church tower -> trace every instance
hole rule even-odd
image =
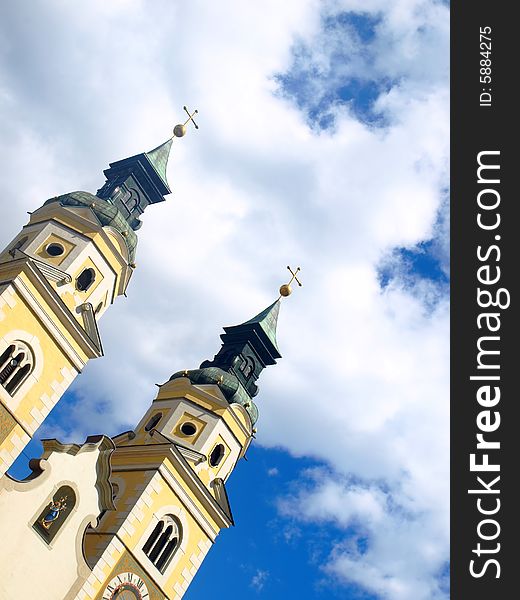
[[[244,456],[254,436],[258,410],[252,398],[259,392],[256,382],[262,370],[280,358],[276,340],[276,329],[280,303],[279,299],[258,315],[242,324],[224,329],[221,348],[212,361],[204,361],[199,369],[178,371],[160,387],[156,398],[135,429],[113,438],[115,446],[111,459],[115,509],[103,513],[96,528],[86,530],[84,552],[92,573],[77,596],[77,600],[112,600],[122,597],[138,600],[178,599],[182,597],[220,530],[234,525],[225,485],[238,460]]]
[[[134,269],[137,240],[136,230],[141,226],[140,216],[148,205],[163,201],[165,195],[171,192],[166,179],[166,168],[172,142],[172,138],[153,150],[112,163],[104,173],[107,179],[96,195],[86,192],[73,192],[52,198],[31,214],[28,223],[0,254],[0,475],[8,469],[39,426],[89,359],[96,358],[103,354],[97,321],[118,296],[124,294]],[[183,135],[185,130],[181,124],[175,135]]]
[[[239,460],[243,458],[256,432],[258,379],[263,369],[281,358],[275,335],[282,296],[288,296],[299,269],[280,290],[280,298],[250,320],[224,329],[221,348],[212,360],[204,361],[198,369],[177,371],[164,383],[136,428],[114,437],[91,436],[82,444],[63,444],[54,439],[43,440],[43,457],[30,463],[33,474],[19,482],[4,473],[88,360],[103,355],[97,321],[110,304],[126,290],[133,270],[140,216],[148,205],[162,201],[170,191],[165,172],[173,138],[153,150],[113,163],[105,171],[106,181],[96,194],[73,192],[47,200],[0,256],[0,506],[0,534],[10,543],[0,544],[0,560],[4,576],[0,580],[0,599],[37,597],[41,600],[177,600],[182,597],[221,529],[234,525],[225,484]],[[189,119],[174,128],[174,136],[182,137],[192,116],[184,106]],[[23,548],[23,561],[13,549]]]

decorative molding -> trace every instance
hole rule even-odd
[[[192,513],[197,519],[199,523],[205,530],[208,536],[213,540],[221,529],[230,527],[232,523],[213,496],[187,462],[180,452],[177,448],[172,448],[172,453],[178,460],[172,461],[177,470],[173,471],[164,462],[159,468],[159,472],[163,475],[164,479],[175,492],[182,497],[185,504],[191,507]],[[208,512],[218,525],[219,529],[215,530],[204,515],[198,508],[193,500],[180,483],[177,478],[179,474],[183,477],[184,482],[188,483],[190,491]]]
[[[238,423],[243,432],[250,438],[250,434],[244,431],[243,425],[238,420],[237,416],[232,413],[228,410],[223,415],[216,412],[214,408],[209,408],[200,402],[204,402],[204,398],[198,398],[196,394],[186,390],[183,392],[184,396],[168,398],[155,399],[152,403],[161,402],[177,402],[177,407],[181,402],[197,410],[202,410],[213,417],[216,422],[220,422],[226,429],[240,448],[242,448],[240,441],[227,422],[224,415],[229,414],[233,416],[234,421]],[[203,445],[206,443],[208,436],[212,435],[208,429],[205,433],[202,434],[200,439],[204,439]],[[225,399],[222,408],[229,409],[230,406]],[[180,379],[176,379],[175,381],[180,381]]]
[[[186,459],[195,461],[196,466],[197,465],[208,460],[204,454],[200,453],[193,449],[176,443],[175,444],[176,447],[183,456]]]
[[[228,528],[231,523],[214,498],[178,450],[173,450],[170,444],[139,446],[138,450],[140,461],[135,463],[117,464],[114,460],[113,473],[133,471],[158,471],[171,489],[176,493],[192,515],[200,524],[208,536],[213,540],[221,528]],[[189,485],[189,489],[201,503],[218,525],[218,530],[211,524],[197,506],[194,500],[187,492],[179,480],[179,476]],[[136,447],[126,446],[118,446],[115,452],[119,458],[126,455],[136,455]],[[176,471],[174,472],[164,464],[166,457],[172,462]]]
[[[20,263],[21,270],[37,288],[49,306],[44,307],[23,280],[18,275],[10,281],[17,291],[36,313],[53,338],[58,342],[79,372],[86,363],[63,334],[48,313],[50,307],[54,313],[67,329],[75,341],[88,358],[95,358],[102,356],[94,343],[55,291],[37,268],[30,263],[35,262],[31,259],[18,259],[9,264],[12,266],[14,262]]]
[[[240,407],[242,412],[246,414],[250,423],[250,417],[246,410],[239,404],[234,403],[230,404],[222,393],[220,389],[217,385],[211,384],[198,385],[191,382],[189,378],[185,377],[178,377],[180,378],[168,381],[161,385],[157,396],[152,402],[170,401],[177,398],[182,397],[186,400],[200,407],[200,402],[206,402],[212,405],[217,404],[220,408]],[[235,412],[239,408],[226,411],[226,414],[230,416],[245,436],[251,437],[251,430],[245,427]],[[158,397],[162,393],[169,393],[170,389],[175,394],[168,398]],[[208,411],[225,420],[222,416],[215,413],[214,409],[203,407]]]
[[[138,450],[133,446],[117,446],[115,452],[119,458],[126,457],[130,459],[138,453],[140,461],[135,463],[113,464],[113,472],[126,471],[147,471],[158,470],[163,476],[165,480],[176,493],[181,494],[186,504],[193,507],[193,511],[206,521],[206,519],[196,506],[193,500],[186,492],[178,480],[180,476],[184,482],[188,484],[190,490],[218,524],[220,529],[230,527],[232,523],[211,493],[176,446],[170,442],[166,444],[139,445]],[[210,525],[207,533],[212,539],[219,533]],[[165,465],[165,457],[173,464],[175,472]]]
[[[73,444],[63,444],[56,439],[45,439],[41,440],[44,450],[42,455],[42,459],[47,459],[52,452],[65,453],[75,456],[83,452],[88,452],[99,451],[99,455],[96,465],[96,471],[97,477],[95,486],[98,492],[100,510],[115,510],[115,506],[113,500],[113,489],[110,481],[111,469],[111,457],[112,453],[115,449],[115,445],[109,437],[102,435],[96,436],[89,436],[83,445]]]
[[[153,436],[155,432],[160,435],[172,444],[174,444],[183,456],[187,459],[195,461],[195,464],[199,464],[207,460],[205,455],[197,451],[192,448],[185,446],[179,443],[165,434],[161,431],[154,428],[149,431],[150,436]]]
[[[16,251],[20,252],[22,254],[29,259],[34,262],[37,267],[42,273],[45,277],[53,281],[60,283],[72,283],[72,277],[67,273],[59,269],[52,264],[46,263],[28,255],[19,249],[15,250],[11,253],[14,259]]]
[[[89,302],[84,302],[80,307],[83,318],[84,329],[89,337],[95,344],[100,354],[103,355],[103,351],[100,337],[96,319],[94,314],[93,305]]]
[[[234,523],[228,496],[225,486],[224,480],[218,477],[213,480],[212,485],[215,492],[215,497],[222,510],[224,511],[233,525]]]
[[[120,265],[122,270],[117,287],[117,293],[115,285],[112,294],[111,303],[113,303],[115,296],[124,293],[132,274],[132,270],[129,264],[130,259],[125,240],[119,231],[109,225],[103,226],[96,214],[89,206],[85,205],[81,208],[90,209],[93,219],[88,219],[73,209],[81,207],[67,206],[60,203],[49,203],[44,205],[32,213],[30,222],[26,227],[46,222],[53,222],[60,226],[65,228],[94,245],[100,254],[104,255],[103,251],[92,237],[85,235],[85,231],[91,231],[96,226],[95,232],[100,236]],[[110,238],[108,231],[117,237],[125,250],[126,257]]]

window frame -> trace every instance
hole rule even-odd
[[[96,278],[96,271],[91,267],[85,267],[81,272],[76,278],[75,283],[76,290],[84,293],[90,289],[94,283]],[[83,285],[85,284],[81,283],[82,288],[80,286],[80,278],[87,273],[91,273],[91,278],[84,288]]]
[[[77,510],[78,500],[78,490],[69,482],[62,482],[54,488],[52,493],[48,496],[46,501],[42,506],[32,522],[32,528],[41,540],[45,543],[47,547],[52,548],[56,541],[63,531],[65,526],[69,521],[74,512]],[[64,515],[59,514],[56,520],[56,527],[48,536],[44,528],[40,523],[42,518],[49,512],[51,503],[62,497],[66,491],[68,507],[64,510]],[[71,495],[72,499],[68,496]]]
[[[175,556],[181,548],[183,539],[183,525],[177,517],[171,514],[165,514],[158,520],[141,546],[141,550],[148,560],[155,568],[158,572],[164,575]],[[168,546],[175,540],[175,545],[168,550]],[[169,550],[169,555],[165,555]]]
[[[35,354],[31,346],[26,342],[18,338],[7,343],[5,350],[0,355],[0,385],[12,399],[17,393],[35,370]],[[19,363],[12,367],[12,370],[8,370],[8,363],[17,359],[21,354],[22,356]],[[25,371],[21,377],[19,375],[25,368]]]

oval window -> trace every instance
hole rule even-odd
[[[147,432],[156,427],[157,423],[158,424],[162,417],[162,413],[160,412],[152,416],[151,418],[148,422],[145,427],[145,431],[147,431]]]
[[[224,456],[225,450],[223,444],[217,444],[211,453],[209,460],[211,466],[214,467],[218,466],[222,460]]]
[[[46,252],[49,256],[54,257],[60,256],[64,253],[65,249],[64,248],[61,244],[55,243],[49,243],[46,248]]]
[[[193,423],[189,422],[186,422],[182,424],[180,429],[183,434],[187,436],[192,436],[196,433],[197,429]]]
[[[76,288],[80,291],[86,291],[91,286],[94,281],[95,277],[95,273],[92,268],[88,268],[83,270],[81,274],[77,277],[76,282]]]

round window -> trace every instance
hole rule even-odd
[[[192,436],[196,433],[197,429],[195,425],[190,422],[186,422],[182,424],[180,429],[183,434],[187,436]]]
[[[46,249],[46,253],[50,256],[55,257],[60,256],[64,253],[65,249],[64,248],[61,244],[57,243],[51,243],[47,245]]]

